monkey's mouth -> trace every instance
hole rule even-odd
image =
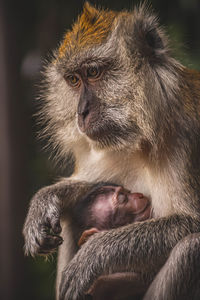
[[[88,128],[85,133],[89,138],[95,141],[99,141],[106,138],[107,136],[108,138],[109,133],[109,129],[105,127],[100,126],[96,126],[95,124],[95,126]]]
[[[121,126],[112,119],[108,117],[103,113],[95,113],[91,112],[83,118],[82,116],[78,116],[78,126],[81,132],[85,134],[88,138],[97,143],[97,146],[102,148],[103,147],[115,146],[115,145],[119,146],[125,142],[123,141],[131,140],[133,143],[138,133],[138,127],[133,123],[129,123],[125,125]]]
[[[104,136],[108,134],[109,128],[103,124],[103,122],[98,121],[100,120],[96,120],[96,117],[89,114],[83,121],[83,118],[79,117],[78,118],[78,124],[80,131],[86,135],[91,139],[94,140],[98,140],[102,138]]]
[[[88,138],[97,143],[97,146],[101,148],[106,147],[118,145],[119,146],[122,142],[122,141],[127,139],[130,135],[130,132],[132,136],[132,134],[130,128],[125,127],[121,127],[116,123],[112,120],[110,120],[98,118],[98,122],[95,118],[91,118],[91,119],[87,121],[87,126],[81,126],[82,124],[78,122],[79,128]]]
[[[109,142],[108,141],[114,133],[115,131],[115,135],[120,130],[116,128],[119,127],[111,121],[105,121],[107,120],[98,115],[90,113],[83,120],[83,116],[78,116],[78,125],[81,132],[88,136],[91,140],[98,141],[106,141],[107,144]]]
[[[86,134],[87,134],[87,132],[90,128],[91,126],[92,128],[92,124],[95,123],[96,120],[94,119],[96,119],[91,113],[83,117],[82,115],[78,115],[78,124],[79,128],[81,131],[82,132]]]

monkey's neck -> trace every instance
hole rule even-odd
[[[73,177],[79,180],[87,181],[92,182],[100,182],[98,181],[112,182],[123,186],[131,190],[135,190],[139,191],[139,186],[137,189],[138,182],[144,181],[144,177],[142,174],[145,169],[145,162],[139,151],[131,152],[126,150],[116,151],[112,150],[108,151],[104,150],[95,150],[88,147],[86,151],[86,147],[84,150],[79,148],[79,150],[76,154],[76,164],[75,171]]]
[[[159,164],[163,166],[165,158],[164,151],[161,156],[161,160],[160,164],[158,156],[156,157],[148,143],[141,142],[135,143],[134,142],[132,147],[128,147],[115,150],[110,148],[108,149],[99,149],[93,148],[91,143],[89,143],[86,139],[82,139],[79,143],[74,149],[75,162],[75,170],[73,176],[77,176],[80,180],[95,181],[111,181],[117,184],[125,184],[130,186],[129,182],[130,180],[129,178],[133,179],[137,175],[138,171],[148,167],[152,168],[159,168]]]

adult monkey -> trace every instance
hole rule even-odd
[[[44,107],[42,111],[42,117],[46,125],[45,130],[56,148],[65,156],[68,151],[73,153],[76,163],[75,173],[70,179],[66,179],[56,184],[42,189],[33,197],[24,228],[25,244],[26,252],[35,255],[43,248],[49,249],[60,243],[60,237],[47,235],[42,226],[49,225],[54,232],[60,233],[59,219],[62,209],[66,209],[62,219],[62,234],[64,242],[59,251],[57,286],[61,288],[57,299],[81,299],[93,282],[102,274],[114,273],[123,270],[152,274],[163,267],[154,280],[144,299],[199,299],[200,261],[200,217],[200,120],[199,116],[200,104],[200,76],[198,72],[188,70],[171,57],[166,38],[154,17],[142,7],[131,12],[117,12],[98,10],[86,3],[83,13],[65,38],[45,72],[47,89],[44,95]],[[151,200],[154,219],[95,234],[82,247],[67,266],[67,264],[77,250],[73,237],[73,219],[67,223],[70,218],[70,209],[83,193],[89,190],[94,183],[99,181],[110,181],[123,186],[134,192],[139,191]]]

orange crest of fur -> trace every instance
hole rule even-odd
[[[59,49],[59,57],[63,57],[67,48],[72,49],[76,47],[79,49],[82,48],[87,47],[87,45],[93,45],[97,44],[102,43],[102,41],[106,39],[111,30],[114,20],[117,14],[116,12],[102,10],[100,11],[93,7],[87,2],[86,2],[84,6],[83,12],[76,23],[73,26],[72,31],[66,33],[64,40],[61,45]]]

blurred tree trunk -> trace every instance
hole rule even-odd
[[[22,245],[22,237],[21,233],[23,220],[23,212],[21,208],[23,205],[25,192],[24,191],[25,186],[24,173],[25,157],[22,150],[24,147],[21,137],[23,136],[24,119],[20,111],[19,82],[19,64],[17,50],[18,26],[20,19],[17,23],[6,6],[8,2],[0,0],[0,5],[0,299],[5,300],[21,299],[25,299],[22,297],[24,273],[24,267]]]
[[[5,27],[6,25],[3,17],[4,11],[2,2],[0,2],[0,104],[0,139],[1,143],[0,150],[0,271],[1,293],[0,295],[2,299],[12,299],[12,295],[13,289],[11,288],[12,280],[12,258],[11,251],[12,247],[11,234],[12,229],[11,220],[11,202],[10,204],[11,197],[10,174],[11,173],[10,158],[11,155],[10,150],[10,136],[9,131],[8,108],[8,87],[6,78],[7,72],[6,67],[5,54],[6,50],[5,43]]]

